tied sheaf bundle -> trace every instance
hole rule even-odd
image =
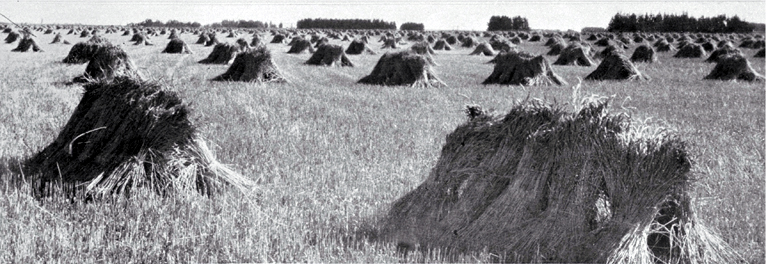
[[[27,38],[22,38],[19,42],[17,47],[10,51],[17,52],[26,52],[30,50],[31,49],[35,52],[41,52],[43,51],[36,43],[33,38],[25,37]]]
[[[25,162],[29,173],[41,175],[38,191],[43,195],[51,190],[45,187],[47,182],[60,180],[65,184],[84,187],[88,196],[97,197],[123,193],[127,195],[133,187],[148,187],[162,194],[172,194],[176,191],[186,192],[190,190],[209,195],[218,192],[228,185],[245,190],[254,186],[253,182],[219,163],[201,138],[196,134],[194,126],[188,119],[188,109],[176,93],[162,90],[158,85],[125,77],[120,77],[111,82],[103,81],[85,84],[85,92],[74,112],[55,140],[40,152]]]
[[[107,44],[111,45],[112,44],[105,39],[100,37],[94,37],[89,40],[85,42],[80,42],[74,45],[70,50],[68,54],[63,60],[62,62],[68,64],[79,64],[88,62],[100,47]]]
[[[324,44],[319,46],[315,52],[304,64],[311,65],[334,66],[354,67],[354,65],[349,59],[346,55],[342,46],[333,44]]]
[[[754,70],[748,60],[740,53],[724,54],[718,58],[716,66],[712,70],[704,79],[725,80],[740,80],[753,82],[754,81],[763,81],[766,79],[755,70]]]
[[[206,64],[231,64],[237,56],[237,54],[243,50],[243,48],[241,45],[228,43],[220,43],[215,45],[210,54],[206,58],[199,61],[199,63]]]
[[[367,43],[359,39],[354,39],[349,45],[346,50],[346,54],[351,55],[358,55],[364,53],[365,53],[372,55],[377,53],[367,46]]]
[[[591,48],[583,45],[579,43],[573,42],[561,51],[559,56],[557,60],[552,64],[557,65],[566,65],[587,66],[589,67],[595,65],[594,61],[590,58]]]
[[[585,77],[585,80],[595,80],[599,81],[606,80],[649,80],[648,76],[642,74],[632,62],[622,52],[612,52],[604,58],[604,60],[599,64],[595,70]]]
[[[447,86],[446,84],[436,76],[431,66],[436,64],[429,56],[416,53],[410,50],[393,53],[387,53],[382,55],[370,74],[359,80],[358,83],[378,85],[402,85],[406,84],[415,87]]]
[[[267,47],[262,45],[255,48],[249,49],[237,55],[230,67],[226,72],[214,78],[213,81],[234,81],[268,83],[269,82],[285,82],[286,80],[281,72],[273,60],[270,52]]]
[[[480,55],[491,56],[496,55],[492,45],[486,42],[484,42],[476,46],[475,50],[468,55]]]
[[[172,38],[166,46],[166,48],[161,52],[164,53],[178,53],[189,54],[193,53],[189,47],[184,41],[179,38],[175,37],[177,38]],[[176,31],[171,31],[174,32]]]
[[[466,110],[472,119],[448,135],[439,160],[424,183],[395,202],[388,214],[381,231],[384,239],[394,240],[402,248],[438,249],[448,255],[452,255],[485,250],[499,257],[499,261],[523,262],[634,263],[735,263],[742,259],[723,241],[701,224],[690,204],[691,164],[684,142],[665,129],[642,126],[636,127],[626,115],[607,115],[607,102],[591,102],[575,113],[536,101],[516,105],[506,116],[490,116],[475,105]]]
[[[287,53],[294,54],[299,54],[304,52],[305,51],[309,53],[314,53],[316,49],[312,46],[310,41],[305,39],[301,37],[294,37],[290,44],[291,46]]]
[[[493,71],[481,84],[505,84],[530,86],[539,85],[550,85],[554,84],[558,85],[567,84],[564,80],[554,72],[548,60],[541,55],[537,56],[524,52],[510,52],[498,54],[491,62],[495,64]]]

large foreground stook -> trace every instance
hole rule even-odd
[[[135,187],[148,187],[162,194],[171,194],[178,191],[197,191],[204,194],[211,194],[219,191],[227,185],[245,189],[255,186],[253,182],[219,163],[195,131],[195,127],[188,119],[188,108],[175,92],[166,91],[156,84],[126,77],[117,77],[112,81],[104,80],[86,84],[84,95],[72,115],[55,140],[40,152],[25,162],[27,175],[39,175],[39,194],[43,195],[51,190],[46,190],[46,183],[56,181],[85,187],[85,192],[92,197],[124,193]]]
[[[561,107],[534,101],[516,105],[506,116],[489,116],[483,112],[469,111],[471,120],[448,135],[439,160],[426,181],[392,205],[382,231],[384,237],[407,248],[438,249],[450,255],[487,250],[501,261],[524,262],[633,263],[735,263],[741,259],[725,242],[713,235],[701,224],[690,204],[691,179],[690,174],[691,161],[683,141],[668,133],[633,127],[630,119],[622,115],[607,115],[607,102],[592,102],[576,112],[567,112]]]

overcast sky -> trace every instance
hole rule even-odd
[[[15,22],[38,23],[73,23],[107,25],[123,25],[148,19],[165,21],[173,19],[185,22],[198,22],[205,24],[227,20],[256,20],[289,26],[295,25],[296,21],[303,18],[350,18],[379,19],[396,22],[398,26],[405,22],[423,23],[427,30],[485,30],[490,17],[494,15],[521,16],[528,18],[530,27],[536,29],[580,29],[587,26],[606,27],[610,20],[617,12],[642,14],[647,13],[655,14],[659,13],[680,14],[685,12],[694,17],[719,15],[737,16],[749,22],[765,23],[765,0],[731,1],[616,1],[591,0],[579,1],[572,0],[562,1],[547,0],[537,1],[522,0],[510,1],[403,0],[368,1],[331,0],[303,1],[292,0],[264,1],[226,0],[222,1],[204,0],[181,1],[177,0],[130,1],[126,0],[44,0],[38,1],[16,0],[1,0],[0,12]]]

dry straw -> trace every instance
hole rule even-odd
[[[606,80],[647,80],[648,77],[640,73],[636,67],[623,53],[613,52],[608,55],[604,59],[595,70],[585,77],[585,80],[599,80],[597,81]]]
[[[586,102],[580,110],[569,112],[557,105],[548,105],[534,100],[516,104],[506,116],[491,116],[475,108],[471,119],[448,135],[439,159],[425,182],[393,204],[382,230],[383,237],[394,241],[406,248],[438,249],[448,255],[484,251],[499,256],[499,261],[525,262],[630,263],[737,263],[741,258],[726,244],[702,224],[690,204],[691,164],[684,142],[666,129],[636,126],[627,115],[608,115],[606,101]]]
[[[244,51],[237,55],[229,68],[225,73],[214,78],[213,81],[224,81],[261,82],[282,82],[286,81],[279,69],[274,62],[268,49],[264,45]]]
[[[174,92],[165,91],[155,84],[120,76],[111,82],[103,81],[86,84],[83,97],[67,123],[54,141],[26,162],[27,172],[41,176],[38,190],[43,194],[47,193],[46,183],[60,180],[65,184],[80,186],[89,196],[108,196],[114,194],[128,194],[131,188],[146,187],[163,194],[172,194],[178,191],[185,192],[189,190],[211,195],[229,185],[245,190],[254,186],[253,182],[220,164],[215,158],[202,139],[196,134],[194,126],[188,119],[188,108]]]
[[[367,46],[366,42],[360,39],[354,39],[349,45],[346,50],[346,54],[351,55],[358,55],[364,53],[366,53],[372,55],[373,55],[377,53]]]
[[[556,65],[565,65],[588,66],[592,66],[596,64],[590,57],[591,49],[587,46],[583,46],[581,43],[574,42],[569,44],[565,49],[561,51],[559,56],[553,64]]]
[[[231,64],[234,60],[238,53],[242,51],[242,46],[234,44],[226,43],[218,43],[213,49],[209,55],[204,59],[199,61],[199,63],[206,64]]]
[[[431,67],[434,63],[427,55],[423,55],[410,51],[402,51],[400,52],[383,54],[370,74],[359,80],[358,83],[380,85],[408,85],[416,87],[446,86],[446,84],[437,77]]]
[[[704,79],[729,80],[759,81],[763,81],[764,77],[756,72],[748,61],[742,54],[734,53],[721,56],[718,58],[718,62],[714,68]]]
[[[497,55],[491,62],[495,63],[493,71],[483,82],[483,84],[505,84],[530,86],[539,85],[553,85],[551,84],[561,85],[566,83],[561,77],[554,73],[550,64],[547,59],[540,55],[534,56],[525,52],[510,52]]]
[[[339,45],[329,44],[324,44],[319,46],[315,52],[304,64],[311,65],[336,66],[353,67],[354,65],[348,58],[344,52],[343,47]]]
[[[164,53],[176,53],[189,54],[193,53],[189,47],[184,41],[179,38],[174,38],[169,41],[169,42],[166,46],[166,48],[161,52]],[[171,31],[174,32],[176,31]]]
[[[84,74],[73,79],[73,83],[83,83],[104,80],[108,81],[118,77],[124,76],[136,79],[141,79],[142,77],[137,68],[124,50],[119,46],[114,45],[100,37],[94,36],[91,40],[74,45],[67,56],[63,61],[65,63],[76,64],[88,62]]]

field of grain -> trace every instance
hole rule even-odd
[[[113,43],[125,43],[124,47],[144,76],[179,94],[192,108],[192,119],[221,162],[258,182],[258,190],[246,195],[234,192],[209,198],[193,194],[163,198],[149,192],[139,192],[128,199],[87,203],[69,201],[56,196],[36,201],[14,168],[53,141],[79,101],[83,87],[64,83],[83,73],[85,65],[60,64],[72,45],[49,44],[54,36],[38,34],[37,41],[45,53],[10,53],[17,44],[0,44],[0,235],[0,262],[38,263],[43,262],[81,263],[102,261],[123,263],[190,262],[401,262],[393,244],[370,239],[391,203],[423,182],[436,162],[447,134],[466,120],[463,106],[474,103],[503,115],[517,102],[531,97],[566,104],[590,95],[613,97],[609,112],[630,114],[635,122],[664,126],[677,132],[690,146],[695,178],[693,205],[701,219],[751,263],[765,263],[765,82],[754,83],[702,80],[715,66],[700,59],[672,59],[673,53],[660,53],[658,63],[636,65],[651,81],[583,81],[577,90],[572,88],[597,67],[552,66],[570,85],[523,87],[479,84],[492,72],[491,57],[468,55],[473,49],[457,48],[452,51],[437,51],[435,72],[449,87],[425,88],[362,85],[355,82],[370,72],[383,51],[375,41],[371,46],[379,55],[349,55],[355,67],[323,67],[304,65],[310,54],[285,54],[289,47],[283,44],[268,44],[276,63],[290,82],[279,84],[211,82],[212,78],[226,71],[228,66],[197,64],[213,49],[195,43],[197,35],[181,34],[195,54],[160,54],[168,42],[166,34],[151,39],[155,46],[133,46],[128,35],[106,34]],[[759,74],[765,74],[765,58],[752,58],[756,50],[742,49]],[[481,262],[493,259],[482,251],[447,261]],[[521,43],[521,50],[544,54],[548,49],[541,42]],[[87,40],[61,31],[65,39],[73,43]],[[234,42],[235,38],[218,37],[223,41]],[[331,40],[346,47],[349,43]],[[546,56],[552,63],[557,57]]]

